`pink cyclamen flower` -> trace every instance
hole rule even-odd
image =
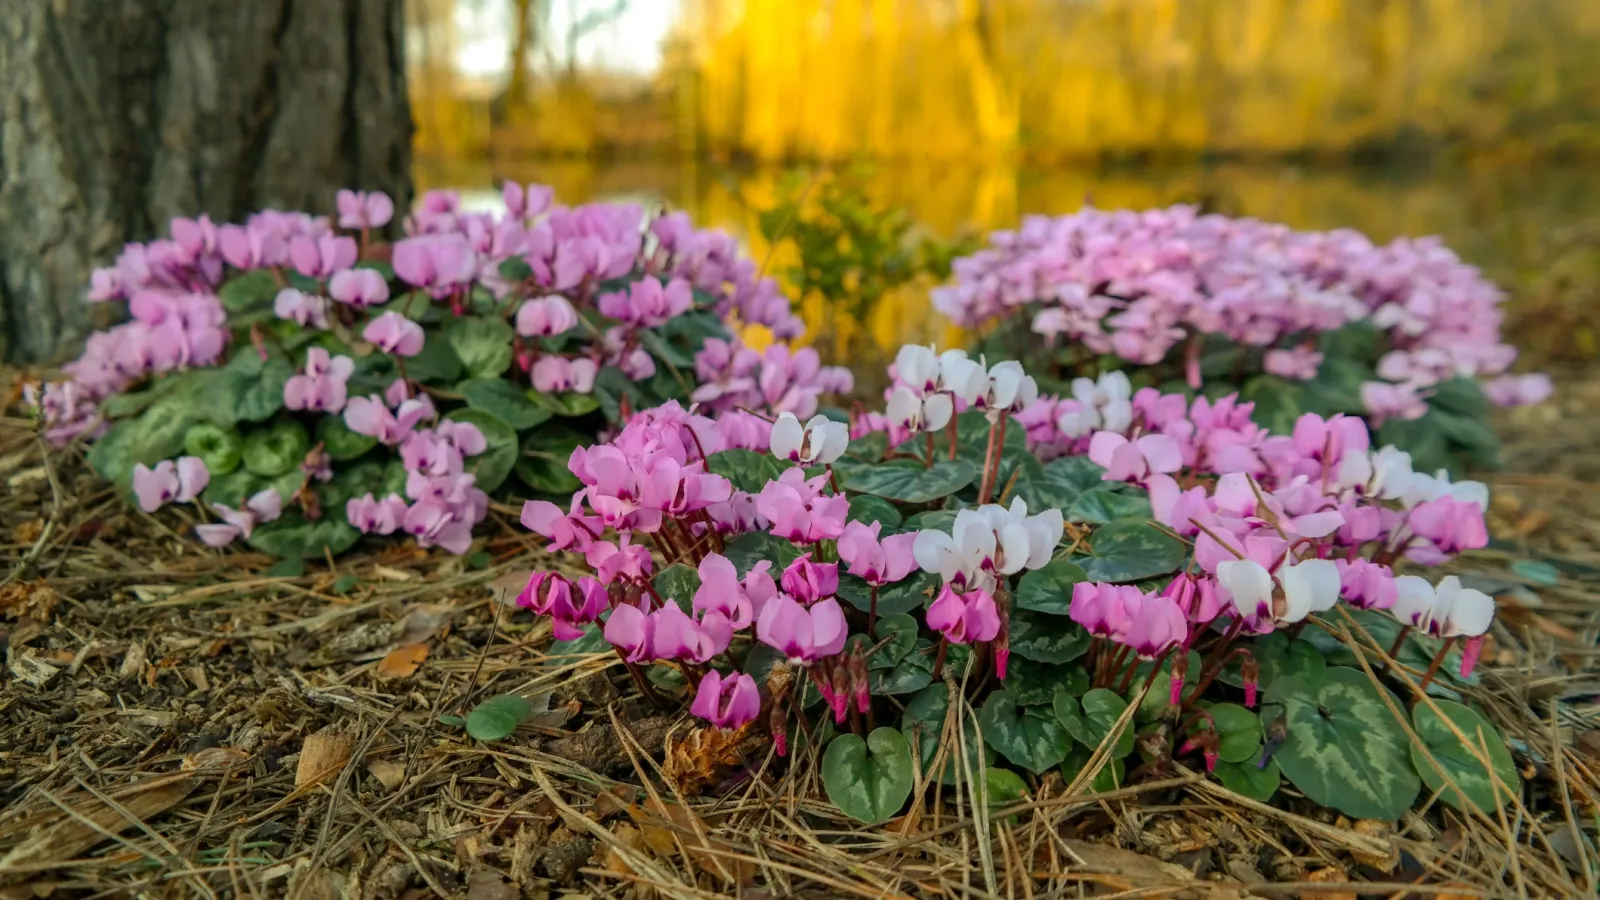
[[[1392,384],[1387,382],[1371,381],[1361,383],[1360,390],[1361,398],[1374,427],[1389,419],[1415,420],[1426,414],[1428,407],[1426,400],[1418,391],[1417,386],[1413,383]]]
[[[882,524],[874,521],[870,526],[858,521],[848,522],[837,541],[838,556],[848,565],[848,573],[861,578],[871,585],[882,586],[905,579],[917,565],[913,550],[916,534],[910,533],[889,536],[879,540]]]
[[[343,409],[347,398],[346,382],[354,371],[354,361],[346,356],[330,357],[328,351],[320,347],[313,347],[308,350],[304,372],[291,377],[284,385],[284,405],[291,410],[311,410],[337,413]]]
[[[692,308],[693,304],[692,288],[686,280],[674,278],[664,286],[655,276],[646,276],[631,283],[627,291],[602,294],[596,302],[601,313],[626,324],[644,328],[658,327]]]
[[[1483,509],[1475,502],[1462,502],[1449,495],[1420,503],[1411,509],[1406,522],[1415,533],[1431,542],[1441,553],[1454,554],[1467,549],[1480,549],[1487,546],[1488,538]]]
[[[792,561],[782,574],[780,583],[783,590],[801,602],[809,605],[825,597],[833,596],[838,590],[838,567],[836,563],[816,563],[811,560],[811,553],[806,553]]]
[[[1168,474],[1178,471],[1183,466],[1183,454],[1180,446],[1172,437],[1162,434],[1149,434],[1132,441],[1117,432],[1099,431],[1091,437],[1088,454],[1091,460],[1107,470],[1102,480],[1143,482],[1153,474]]]
[[[1115,585],[1102,583],[1080,582],[1074,585],[1069,611],[1070,617],[1094,636],[1106,637],[1126,633],[1129,621],[1123,602],[1123,588]],[[1132,592],[1137,593],[1137,589],[1129,588]]]
[[[540,358],[532,367],[531,380],[534,388],[545,393],[573,392],[584,394],[592,392],[599,367],[594,360],[584,357],[573,359],[555,355],[547,355]]]
[[[1339,559],[1334,561],[1340,576],[1342,597],[1350,606],[1360,609],[1388,609],[1394,605],[1398,597],[1395,578],[1390,567],[1358,557],[1352,560]]]
[[[737,572],[732,562],[722,555],[713,553],[706,556],[697,567],[701,583],[693,598],[693,608],[699,612],[718,612],[725,616],[734,629],[742,629],[750,625],[754,619],[754,608],[738,579]]]
[[[381,228],[391,221],[394,211],[394,204],[388,195],[382,191],[368,192],[360,192],[348,190],[339,190],[336,196],[339,227],[349,229],[364,229]]]
[[[372,437],[389,446],[399,445],[421,420],[435,414],[433,406],[426,396],[401,401],[392,412],[381,398],[374,396],[350,398],[344,407],[343,418],[347,427],[354,432]]]
[[[401,240],[394,245],[392,260],[395,273],[401,280],[414,287],[428,290],[431,296],[440,298],[473,281],[477,274],[478,262],[476,252],[463,234],[426,234]]]
[[[1154,660],[1185,640],[1188,634],[1189,623],[1182,609],[1170,598],[1154,593],[1135,593],[1124,597],[1124,610],[1128,621],[1120,642],[1132,648],[1141,659]]]
[[[654,622],[646,611],[632,605],[622,604],[613,610],[604,627],[603,632],[606,641],[621,650],[626,660],[635,663],[648,662],[656,658],[653,645]]]
[[[506,206],[508,216],[514,219],[520,219],[536,217],[548,209],[553,199],[553,187],[534,184],[524,186],[509,180],[502,185],[502,198]]]
[[[1547,400],[1553,391],[1553,386],[1549,376],[1541,373],[1518,375],[1504,375],[1486,382],[1481,386],[1485,395],[1494,405],[1507,407],[1538,404]]]
[[[653,570],[653,560],[647,547],[631,544],[631,535],[624,532],[618,544],[607,541],[593,541],[585,551],[585,559],[603,583],[610,584],[619,578],[637,580],[649,575]],[[585,522],[593,526],[596,532],[603,530],[603,523],[597,518],[584,518]]]
[[[516,331],[524,337],[550,336],[560,334],[576,326],[579,321],[577,312],[566,298],[559,294],[526,301],[519,307],[516,317]]]
[[[390,294],[387,282],[381,273],[369,268],[353,268],[334,273],[329,282],[328,292],[333,300],[358,308],[366,308],[382,304],[389,300]]]
[[[389,494],[381,500],[375,499],[373,494],[369,492],[363,496],[348,500],[345,509],[346,520],[351,525],[366,534],[390,535],[401,526],[408,508],[405,500],[397,494]]]
[[[212,547],[226,546],[238,537],[249,538],[256,525],[272,522],[281,517],[282,499],[276,489],[269,487],[249,497],[246,502],[244,508],[236,510],[222,504],[213,504],[212,508],[223,521],[218,523],[196,525],[194,529],[203,542]]]
[[[831,598],[820,601],[808,608],[786,594],[779,593],[765,603],[757,620],[756,631],[759,640],[783,653],[792,663],[802,665],[836,654],[842,650],[848,635],[848,629],[842,608]]]
[[[209,473],[203,461],[197,457],[185,456],[176,461],[162,460],[153,469],[137,462],[133,468],[132,485],[141,509],[147,513],[154,512],[169,502],[188,503],[199,495],[209,483]]]
[[[1309,380],[1315,378],[1323,358],[1322,354],[1309,347],[1298,347],[1291,349],[1273,349],[1266,352],[1263,365],[1266,372],[1290,380]]]
[[[364,339],[384,352],[404,357],[416,356],[424,347],[425,335],[422,326],[397,312],[389,310],[366,325],[362,333]]]
[[[733,673],[726,676],[714,669],[703,676],[690,709],[691,713],[708,721],[720,729],[735,730],[754,720],[760,713],[760,695],[755,681],[749,674]]]
[[[725,617],[716,612],[705,612],[698,623],[670,600],[650,615],[653,626],[652,638],[655,656],[660,659],[688,659],[697,663],[704,663],[726,648],[732,632]]]
[[[290,239],[289,250],[290,259],[296,271],[308,278],[321,279],[341,270],[347,269],[355,264],[358,252],[356,242],[351,238],[328,233],[323,233],[317,236],[297,235]]]
[[[277,293],[274,302],[274,313],[277,318],[295,322],[302,326],[325,330],[329,327],[327,316],[328,304],[326,298],[302,292],[292,288],[284,288]]]
[[[1001,625],[993,596],[985,590],[978,589],[958,594],[953,585],[946,584],[928,609],[926,620],[930,628],[943,634],[951,643],[964,644],[993,640],[998,634]]]
[[[574,500],[570,513],[563,513],[559,507],[548,501],[526,501],[521,513],[520,520],[524,527],[547,538],[551,542],[546,548],[553,551],[572,549],[581,552],[587,550],[604,528],[599,519],[581,516],[582,500]]]
[[[826,476],[807,481],[802,470],[796,466],[784,470],[779,479],[766,483],[756,500],[757,511],[772,524],[771,533],[796,543],[810,543],[839,537],[843,533],[848,512],[848,499],[842,495],[824,496],[819,493]]]
[[[576,590],[557,594],[550,599],[549,612],[552,618],[552,634],[559,640],[572,640],[584,635],[584,626],[593,622],[609,607],[609,599],[605,586],[592,577],[585,576],[580,578],[575,586]]]

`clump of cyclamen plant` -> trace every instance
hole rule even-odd
[[[879,703],[872,657],[888,644],[878,631],[880,595],[924,571],[932,576],[917,624],[937,682],[958,647],[1006,686],[1020,582],[1095,541],[1098,529],[1066,524],[1062,508],[1034,508],[1013,492],[1021,468],[1005,430],[1041,420],[1037,387],[1019,365],[907,346],[897,356],[884,412],[858,410],[850,425],[824,418],[711,416],[672,403],[640,414],[609,442],[575,450],[568,465],[584,484],[565,508],[545,500],[527,503],[522,522],[559,550],[582,554],[593,573],[576,580],[537,571],[517,602],[552,619],[559,638],[575,638],[597,627],[646,695],[661,700],[643,669],[652,663],[676,667],[694,686],[690,711],[719,729],[765,726],[785,753],[791,722],[806,728],[803,695],[809,683],[837,721],[858,732],[892,709]],[[1460,673],[1469,675],[1493,616],[1493,600],[1447,577],[1437,584],[1392,570],[1401,559],[1429,566],[1486,543],[1484,486],[1413,471],[1406,453],[1372,446],[1366,424],[1358,418],[1303,416],[1291,435],[1273,436],[1250,422],[1251,404],[1130,389],[1115,375],[1083,387],[1076,422],[1089,425],[1072,449],[1086,454],[1110,491],[1122,483],[1147,496],[1155,521],[1187,546],[1183,563],[1154,586],[1082,580],[1058,600],[1090,638],[1086,666],[1092,686],[1129,693],[1140,671],[1170,673],[1170,703],[1188,735],[1175,753],[1200,752],[1208,769],[1217,764],[1219,743],[1210,711],[1195,707],[1227,666],[1237,662],[1247,708],[1259,703],[1254,639],[1279,630],[1296,634],[1342,599],[1355,610],[1389,610],[1403,626],[1445,640],[1423,681],[1431,679],[1453,642],[1465,640]],[[898,530],[903,514],[933,515],[924,499],[894,501],[896,495],[958,498],[946,525]],[[903,480],[945,480],[964,472],[945,492],[906,490]],[[755,666],[762,653],[790,669],[782,678]],[[846,600],[843,576],[858,578],[870,592]],[[663,564],[698,578],[666,577]],[[890,522],[879,512],[885,502],[898,509]]]
[[[170,237],[126,247],[113,266],[95,272],[89,300],[127,302],[130,321],[91,336],[82,357],[65,367],[70,380],[29,390],[53,445],[104,438],[89,456],[105,475],[130,486],[147,512],[169,503],[197,503],[200,536],[215,547],[240,538],[277,553],[312,556],[341,551],[362,534],[411,534],[420,544],[465,553],[496,489],[513,473],[535,492],[569,491],[569,475],[529,461],[559,456],[632,411],[676,398],[729,417],[730,428],[762,433],[741,410],[814,416],[822,395],[851,389],[849,371],[822,366],[815,350],[783,344],[803,331],[788,302],[725,233],[695,229],[682,212],[652,215],[630,204],[554,205],[549,187],[506,184],[501,214],[466,212],[453,192],[428,192],[399,223],[400,240],[384,241],[398,211],[383,193],[339,192],[336,218],[267,209],[242,224],[216,225],[207,218],[173,220]],[[729,323],[766,326],[779,340],[760,353],[742,345]]]

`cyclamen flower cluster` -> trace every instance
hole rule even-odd
[[[91,338],[84,356],[67,368],[73,380],[28,390],[55,445],[105,432],[103,401],[155,379],[193,378],[193,369],[226,364],[240,372],[230,391],[261,373],[281,399],[264,398],[253,384],[249,413],[235,418],[221,394],[198,428],[210,429],[199,445],[217,448],[216,473],[226,476],[240,466],[240,447],[262,430],[274,433],[223,491],[234,502],[297,463],[306,477],[298,488],[279,482],[279,505],[212,506],[229,526],[203,526],[202,538],[220,546],[276,519],[290,503],[307,523],[342,511],[351,528],[336,532],[345,547],[360,533],[412,533],[421,544],[464,552],[505,467],[490,485],[475,483],[476,461],[491,439],[511,443],[503,430],[453,422],[458,404],[500,426],[537,420],[527,403],[570,395],[542,407],[581,417],[605,402],[573,399],[597,391],[609,366],[624,377],[607,383],[612,415],[628,416],[633,397],[690,396],[693,381],[657,378],[657,352],[690,354],[707,383],[695,395],[704,411],[721,415],[732,446],[767,446],[771,425],[743,409],[814,415],[822,394],[851,390],[849,371],[822,366],[816,351],[775,343],[759,354],[743,346],[726,328],[729,319],[767,327],[780,341],[798,336],[803,328],[772,280],[762,278],[729,235],[693,229],[681,212],[649,218],[635,205],[553,206],[550,188],[506,184],[504,215],[465,211],[453,192],[429,192],[399,224],[406,237],[389,246],[378,235],[398,213],[383,193],[339,192],[337,227],[323,217],[267,210],[238,225],[215,226],[207,219],[173,221],[171,239],[128,245],[114,266],[95,272],[92,300],[127,300],[134,321]],[[338,465],[369,455],[365,437],[404,465],[406,490],[352,497],[346,485],[318,495]],[[138,477],[144,497],[194,498],[165,484],[177,464],[169,460]],[[226,281],[248,323],[231,333],[218,296]],[[716,511],[731,521],[754,514],[752,497]],[[287,447],[305,460],[265,459]],[[465,375],[480,389],[469,397],[458,390]],[[485,385],[502,374],[521,387]],[[299,449],[315,427],[316,445]],[[132,472],[105,471],[120,482]]]
[[[1425,395],[1435,384],[1455,376],[1492,377],[1484,391],[1498,405],[1540,403],[1550,392],[1549,379],[1543,375],[1506,376],[1517,351],[1500,340],[1502,292],[1435,239],[1399,239],[1381,247],[1355,231],[1307,232],[1253,219],[1204,214],[1189,206],[1164,209],[1105,211],[1089,208],[1061,217],[1028,216],[1016,231],[995,231],[988,248],[953,262],[954,285],[934,291],[934,307],[963,327],[975,328],[1011,315],[1029,315],[1033,332],[1144,366],[1162,362],[1191,336],[1217,336],[1264,351],[1263,369],[1290,380],[1315,378],[1322,361],[1310,337],[1364,319],[1385,332],[1390,349],[1360,393],[1373,418],[1419,418],[1426,410]],[[1190,385],[1199,388],[1199,343],[1190,342],[1185,354]]]

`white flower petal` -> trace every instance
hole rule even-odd
[[[1248,617],[1257,616],[1262,608],[1269,608],[1273,587],[1272,577],[1266,568],[1253,560],[1227,560],[1218,564],[1216,573],[1219,584],[1229,592],[1237,609],[1241,615]]]
[[[922,402],[922,430],[930,432],[936,432],[946,427],[952,418],[954,410],[953,402],[949,394],[935,393],[924,398]]]
[[[1396,619],[1404,624],[1419,628],[1426,629],[1431,619],[1431,614],[1436,598],[1435,590],[1427,580],[1418,576],[1405,575],[1395,578],[1397,599],[1389,611]]]
[[[1332,561],[1320,559],[1310,559],[1297,564],[1282,566],[1279,571],[1279,578],[1292,607],[1298,606],[1300,601],[1291,596],[1291,582],[1295,583],[1295,592],[1305,592],[1309,612],[1322,612],[1332,608],[1338,601],[1341,588],[1341,581],[1337,568]]]
[[[772,453],[780,459],[791,460],[797,455],[804,438],[804,430],[799,421],[792,413],[782,412],[772,427],[770,443]]]

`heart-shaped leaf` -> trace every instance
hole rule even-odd
[[[732,449],[710,454],[707,460],[707,469],[712,473],[728,478],[736,489],[757,495],[768,482],[777,480],[786,466],[769,454],[745,449]]]
[[[522,440],[514,470],[520,479],[534,489],[551,494],[570,497],[571,493],[583,485],[571,472],[568,465],[573,449],[592,442],[592,437],[559,424],[545,424],[528,433]]]
[[[1418,703],[1411,712],[1416,733],[1438,764],[1430,763],[1417,744],[1410,745],[1411,758],[1429,791],[1442,791],[1440,798],[1457,809],[1464,809],[1469,804],[1485,815],[1494,815],[1497,808],[1495,797],[1497,790],[1510,792],[1513,797],[1520,792],[1520,778],[1504,739],[1498,731],[1477,712],[1459,702],[1436,699],[1437,713],[1425,703]],[[1499,805],[1509,805],[1510,799],[1503,793]],[[1485,753],[1490,764],[1487,769],[1482,761]],[[1445,775],[1454,786],[1447,786]],[[1503,787],[1496,789],[1496,779]]]
[[[1263,803],[1269,801],[1279,787],[1281,775],[1279,764],[1276,759],[1269,759],[1265,767],[1258,766],[1255,760],[1240,762],[1219,762],[1213,774],[1230,790],[1243,796]]]
[[[896,460],[872,466],[850,466],[844,485],[845,489],[910,503],[925,503],[948,496],[972,483],[979,475],[978,467],[964,459],[951,460],[939,460],[930,469],[912,460]]]
[[[1023,800],[1028,796],[1027,784],[1021,776],[1007,769],[990,768],[985,771],[985,785],[988,807],[992,809],[1004,808]],[[1014,815],[1009,821],[1014,824],[1019,817]]]
[[[502,484],[512,471],[518,460],[519,446],[516,431],[507,423],[486,410],[475,408],[464,408],[452,411],[447,417],[452,420],[472,424],[483,434],[487,445],[483,452],[465,460],[465,470],[476,475],[476,487],[491,493]]]
[[[363,455],[377,445],[377,438],[351,431],[340,415],[324,415],[318,421],[315,433],[317,442],[321,443],[324,449],[333,460],[342,462],[355,459]]]
[[[1091,638],[1087,631],[1067,617],[1016,609],[1010,616],[1010,648],[1013,654],[1038,662],[1053,663],[1067,663],[1081,656],[1088,648]]]
[[[1089,689],[1089,676],[1080,664],[1062,665],[1037,662],[1024,657],[1014,656],[1009,660],[1003,686],[1020,706],[1051,704],[1056,692],[1063,691],[1074,696],[1080,696]]]
[[[874,463],[881,461],[887,451],[887,433],[879,431],[869,433],[851,441],[846,448],[845,455],[865,462]]]
[[[906,532],[925,530],[931,530],[951,532],[956,518],[956,511],[949,509],[938,509],[916,514],[903,521],[902,530]]]
[[[241,422],[260,422],[269,419],[283,407],[283,392],[285,384],[295,373],[295,367],[281,354],[273,353],[265,360],[247,347],[243,352],[236,352],[226,365],[212,374],[202,390],[200,408],[209,420],[226,428]]]
[[[503,694],[486,699],[475,707],[467,716],[466,727],[468,734],[476,740],[487,742],[502,740],[512,734],[515,730],[532,712],[532,706],[526,698],[508,694]]]
[[[1231,703],[1221,703],[1204,707],[1215,726],[1219,741],[1218,759],[1226,762],[1235,763],[1253,762],[1260,757],[1263,735],[1259,717],[1252,711],[1240,705]],[[1197,718],[1190,730],[1191,735],[1209,728],[1205,718]]]
[[[1006,691],[998,691],[991,694],[982,707],[979,719],[985,741],[1010,761],[1035,773],[1039,773],[1064,761],[1072,746],[1072,737],[1048,709],[1019,707]]]
[[[875,668],[889,668],[907,657],[917,647],[918,631],[918,621],[909,615],[898,613],[879,617],[875,627],[873,637],[873,645],[888,640],[876,653],[871,660],[871,665]],[[887,664],[880,664],[880,660]]]
[[[553,642],[545,654],[554,664],[564,665],[572,663],[574,657],[610,651],[610,645],[604,638],[602,625],[592,623],[584,626],[582,636],[572,639]]]
[[[1087,790],[1091,793],[1105,793],[1119,788],[1126,776],[1126,761],[1122,758],[1107,759],[1094,778],[1088,783]],[[1062,764],[1061,769],[1062,778],[1067,785],[1074,783],[1093,757],[1094,750],[1081,744],[1074,744],[1072,750]]]
[[[1109,487],[1103,487],[1084,491],[1063,514],[1068,521],[1095,524],[1104,524],[1123,518],[1148,518],[1152,512],[1148,497]]]
[[[765,532],[749,532],[728,541],[723,555],[733,563],[742,578],[757,562],[765,560],[771,563],[770,574],[776,580],[784,569],[801,554],[801,550],[790,542]],[[841,576],[841,583],[846,579]]]
[[[871,732],[865,741],[853,734],[840,735],[830,742],[822,759],[822,778],[829,800],[848,816],[866,824],[874,824],[887,820],[900,810],[909,796],[914,783],[914,768],[910,747],[903,736],[892,728],[880,727]]]
[[[525,396],[529,401],[555,415],[561,417],[575,417],[585,415],[599,408],[601,404],[600,398],[593,393],[584,394],[576,392],[548,393],[530,389]]]
[[[1067,512],[1084,492],[1102,488],[1106,483],[1101,479],[1106,470],[1095,464],[1085,456],[1070,456],[1056,459],[1044,465],[1037,474],[1025,474],[1019,478],[1013,491],[1025,500],[1030,510],[1037,511],[1053,507]]]
[[[297,468],[304,459],[310,448],[310,440],[304,428],[299,422],[289,419],[274,422],[270,427],[253,430],[246,437],[241,449],[241,457],[245,467],[253,474],[270,478],[285,474]]]
[[[849,499],[849,514],[846,521],[858,521],[868,525],[877,522],[881,523],[880,539],[894,532],[901,524],[903,520],[899,510],[891,503],[885,499],[867,494],[854,496]]]
[[[1104,688],[1096,688],[1085,693],[1081,700],[1065,693],[1058,693],[1053,699],[1053,710],[1064,728],[1074,739],[1092,750],[1098,748],[1112,732],[1127,707],[1126,701],[1114,692]],[[1110,752],[1114,758],[1120,759],[1132,752],[1135,743],[1133,725],[1129,722],[1118,735]]]
[[[502,377],[470,379],[457,385],[456,390],[461,393],[470,407],[483,410],[501,419],[518,431],[523,431],[549,420],[552,416],[551,411],[530,401],[525,390]]]
[[[406,373],[411,380],[432,384],[456,382],[462,375],[463,362],[448,339],[440,336],[430,335],[419,352],[405,360]],[[431,306],[423,305],[419,309],[430,310]],[[505,350],[510,353],[509,338]]]
[[[299,512],[287,512],[278,520],[257,527],[248,539],[250,546],[277,557],[323,559],[330,555],[336,556],[353,546],[362,534],[344,520],[342,511],[322,518],[314,522],[307,522]]]
[[[939,575],[915,570],[907,579],[879,588],[877,608],[879,616],[910,612],[932,602],[940,583]],[[840,577],[839,597],[861,611],[868,611],[871,604],[872,589],[870,585],[862,579],[845,574]]]
[[[1320,683],[1328,664],[1322,652],[1311,642],[1303,640],[1290,641],[1283,632],[1275,631],[1252,639],[1243,645],[1255,660],[1258,668],[1258,688],[1265,690],[1278,677],[1288,675],[1296,676],[1309,685]],[[1218,676],[1218,680],[1236,686],[1243,686],[1243,656],[1231,660]]]
[[[921,646],[924,642],[919,642],[919,647],[889,668],[869,669],[869,689],[873,694],[894,695],[917,692],[927,687],[933,682],[932,668],[933,660],[931,644]]]
[[[206,421],[190,426],[184,437],[184,449],[187,454],[199,458],[205,463],[207,471],[212,477],[219,477],[237,469],[241,465],[243,440],[237,431],[221,428]],[[325,416],[323,421],[343,424],[342,420],[336,416]]]
[[[505,320],[495,317],[459,317],[450,322],[444,329],[444,335],[467,371],[477,378],[498,377],[509,368],[513,358],[513,342],[515,335],[512,328]]]
[[[1091,534],[1093,553],[1080,561],[1090,581],[1121,583],[1135,581],[1169,573],[1183,564],[1188,549],[1182,541],[1164,532],[1153,522],[1143,519],[1118,519],[1096,529]]]
[[[693,598],[701,585],[701,580],[697,570],[682,563],[674,563],[658,572],[653,581],[654,590],[664,599],[673,600],[687,612],[691,607]]]
[[[1075,563],[1064,560],[1053,560],[1041,568],[1026,574],[1019,582],[1015,599],[1017,608],[1058,615],[1067,615],[1070,611],[1072,594],[1074,585],[1088,580],[1083,568]]]
[[[1374,684],[1364,673],[1347,667],[1330,667],[1320,685],[1312,686],[1291,675],[1276,679],[1266,695],[1266,703],[1282,703],[1288,734],[1275,756],[1285,777],[1311,800],[1355,818],[1395,820],[1413,803],[1420,789],[1419,777],[1409,761],[1409,740],[1378,692],[1388,690]],[[1400,706],[1391,694],[1388,699],[1396,708]]]
[[[949,708],[949,692],[944,683],[921,688],[906,706],[902,718],[902,733],[910,746],[918,750],[921,777],[948,785],[956,784],[958,773],[974,771],[993,762],[977,738],[976,730],[970,720],[963,717],[952,724],[953,735],[960,734],[964,744],[960,758],[953,742],[935,773],[934,765],[944,732],[946,715]]]

